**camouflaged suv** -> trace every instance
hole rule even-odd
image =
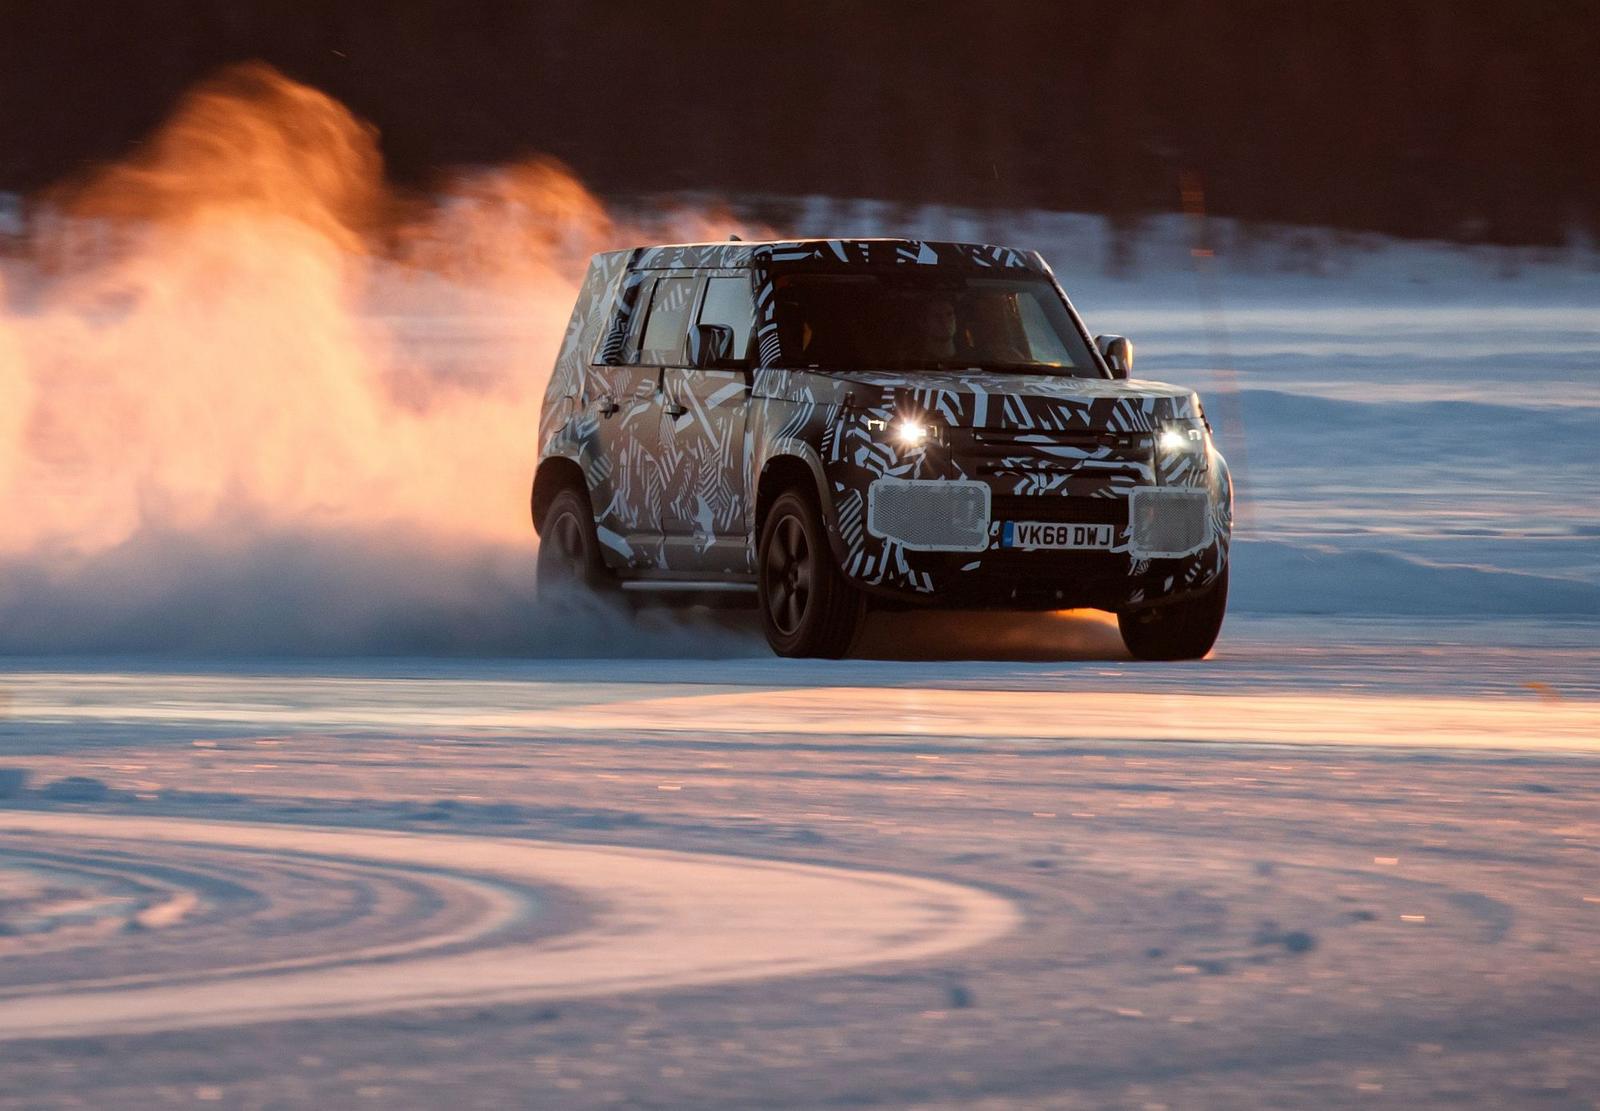
[[[1195,394],[1180,387],[1128,379],[1133,351],[1121,336],[1091,336],[1039,254],[986,245],[874,239],[688,244],[600,254],[591,261],[544,400],[532,501],[541,589],[565,585],[601,591],[743,592],[755,597],[771,647],[784,656],[839,656],[847,652],[866,606],[1041,609],[1092,607],[1116,612],[1127,648],[1140,659],[1198,658],[1210,651],[1226,606],[1232,484]]]

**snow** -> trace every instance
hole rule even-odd
[[[1016,928],[1018,914],[1011,903],[976,889],[912,877],[689,854],[450,836],[319,830],[290,831],[275,826],[72,814],[15,814],[6,819],[12,830],[58,836],[86,835],[149,844],[207,842],[211,847],[353,857],[394,866],[442,902],[479,903],[474,921],[448,936],[430,935],[422,946],[360,944],[342,952],[246,963],[204,980],[155,983],[142,976],[97,981],[74,978],[69,991],[28,995],[0,1012],[0,1041],[199,1028],[454,1005],[483,1005],[734,982],[932,958],[994,940]],[[541,935],[520,946],[483,944],[535,911],[524,894],[482,882],[463,892],[441,882],[439,874],[470,853],[480,874],[525,885],[558,885],[609,907],[587,931],[566,934],[556,949]],[[174,928],[198,904],[199,896],[186,890],[173,899],[145,906],[128,918],[142,930]],[[701,900],[677,898],[686,889],[705,893]],[[326,966],[336,960],[343,966],[331,976]],[[449,945],[466,951],[438,956]]]
[[[1519,1106],[1550,1095],[1589,1104],[1600,1090],[1594,1040],[1595,813],[1600,796],[1593,652],[1544,623],[1440,621],[1421,628],[1355,619],[1248,618],[1229,649],[1204,665],[1145,667],[1108,657],[1092,618],[1073,619],[1081,658],[1062,662],[662,660],[217,662],[116,669],[101,660],[8,672],[0,751],[35,784],[0,807],[0,1038],[0,1106],[147,1106],[200,1099],[244,1106],[541,1106],[589,1108],[1212,1106]],[[187,895],[193,911],[154,929],[123,924]]]

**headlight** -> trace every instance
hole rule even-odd
[[[1197,419],[1185,419],[1167,422],[1157,434],[1156,441],[1159,453],[1166,455],[1197,454],[1204,454],[1206,449],[1207,435],[1204,423]]]
[[[894,423],[894,437],[901,446],[911,448],[923,446],[928,437],[928,426],[923,422],[910,418],[903,418]]]
[[[913,450],[945,442],[944,428],[941,423],[918,416],[895,416],[890,418],[868,417],[865,421],[866,427],[874,437],[890,441],[903,450]]]

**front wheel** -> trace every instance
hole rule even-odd
[[[767,515],[761,534],[758,556],[758,587],[763,626],[769,645],[780,656],[840,658],[848,651],[861,619],[864,599],[839,570],[830,552],[821,515],[813,500],[793,490],[778,497]]]
[[[1203,658],[1213,647],[1224,621],[1228,589],[1228,570],[1226,565],[1210,590],[1201,596],[1160,606],[1120,612],[1117,617],[1124,645],[1135,658],[1143,660],[1186,660]]]

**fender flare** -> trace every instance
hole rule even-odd
[[[562,450],[551,450],[542,454],[537,464],[530,492],[530,516],[536,532],[540,529],[543,510],[554,496],[554,492],[550,487],[555,473],[562,472],[571,473],[567,467],[574,468],[583,484],[585,494],[592,498],[587,474],[577,452]]]
[[[784,437],[771,442],[756,474],[756,490],[759,491],[761,478],[774,461],[783,458],[795,458],[805,463],[812,476],[825,527],[834,556],[842,567],[849,554],[839,528],[832,492],[829,486],[824,465],[817,450],[805,441],[794,437]],[[756,530],[756,497],[750,499],[751,510],[750,527],[752,550],[760,542]]]

